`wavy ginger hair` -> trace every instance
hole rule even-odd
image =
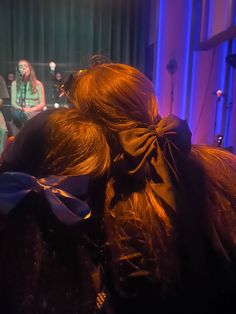
[[[82,73],[78,73],[71,90],[71,94],[74,100],[74,104],[83,114],[107,129],[110,137],[108,139],[113,157],[122,152],[117,135],[119,131],[130,129],[143,124],[150,125],[155,123],[158,115],[158,105],[153,84],[143,73],[133,67],[123,64],[111,64],[99,65],[88,69]],[[168,276],[173,276],[173,269],[169,272],[170,268],[176,268],[169,264],[173,261],[170,236],[172,232],[172,223],[170,217],[161,204],[151,186],[148,171],[144,170],[139,178],[133,177],[128,178],[125,174],[125,169],[120,168],[113,162],[112,167],[113,178],[108,181],[106,196],[106,219],[107,229],[110,239],[114,246],[114,258],[116,259],[122,256],[128,256],[132,248],[123,244],[123,239],[131,237],[135,234],[139,235],[146,247],[147,251],[147,255],[152,256],[152,262],[157,260],[161,257],[162,261],[159,265],[163,272]],[[158,268],[154,262],[154,268]],[[110,139],[115,139],[115,141],[110,141]],[[168,252],[168,258],[165,252]]]
[[[134,127],[138,123],[142,123],[153,124],[157,115],[157,100],[152,82],[142,73],[138,70],[130,66],[123,64],[114,64],[103,64],[89,69],[77,75],[71,92],[74,99],[75,105],[81,111],[88,114],[91,117],[113,131],[119,131],[125,129]]]
[[[215,287],[214,282],[205,275],[210,272],[211,265],[208,259],[210,250],[214,260],[220,256],[225,261],[226,253],[217,246],[216,235],[222,236],[227,242],[226,248],[233,254],[231,248],[236,243],[235,216],[235,188],[230,183],[235,173],[236,163],[235,157],[218,150],[199,147],[193,147],[193,151],[187,156],[177,155],[181,180],[173,185],[178,205],[176,212],[170,212],[166,206],[162,206],[152,187],[150,175],[155,175],[154,170],[148,172],[148,161],[139,177],[126,177],[126,169],[117,167],[113,161],[113,176],[108,183],[106,194],[106,223],[114,261],[114,273],[117,278],[117,285],[129,289],[129,279],[144,273],[163,284],[164,289],[168,296],[174,290],[179,278],[188,278],[189,273],[197,273],[192,282],[196,280],[201,288],[198,293],[204,295],[204,287]],[[75,106],[93,120],[106,127],[116,139],[115,144],[119,145],[118,132],[144,124],[148,126],[155,123],[158,114],[156,98],[153,85],[146,76],[131,66],[120,64],[103,64],[78,74],[71,92],[74,99]],[[222,271],[221,266],[215,268],[217,274]],[[111,143],[112,153],[117,148]],[[140,290],[143,286],[133,284]],[[122,146],[118,152],[122,155]],[[126,267],[131,271],[122,270]],[[224,170],[224,176],[219,174]],[[188,292],[188,282],[185,288]],[[165,290],[169,284],[170,290]],[[212,278],[216,275],[213,270]],[[145,294],[145,288],[141,291]]]

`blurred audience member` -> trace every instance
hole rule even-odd
[[[6,123],[6,124],[8,131],[8,136],[11,136],[13,133],[13,124],[12,115],[11,98],[11,85],[12,83],[15,79],[14,73],[10,72],[7,74],[6,83],[8,91],[10,97],[4,102],[4,106],[2,108],[2,112],[4,116]]]
[[[2,112],[3,104],[5,100],[9,99],[9,94],[7,88],[6,83],[2,76],[0,74],[0,154],[1,154],[4,148],[4,146],[8,136],[8,131],[6,123],[4,116]]]
[[[10,72],[7,74],[7,77],[6,82],[7,86],[9,95],[11,96],[11,86],[12,82],[15,80],[15,76],[14,73]]]
[[[59,72],[56,72],[53,81],[53,93],[54,103],[63,104],[67,103],[65,97],[63,97],[61,89],[61,87],[64,83],[62,76],[63,75]]]
[[[102,54],[94,54],[90,59],[90,66],[93,67],[103,64],[109,64],[113,62],[106,56]]]

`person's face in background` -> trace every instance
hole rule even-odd
[[[15,78],[13,73],[8,73],[7,77],[8,81],[14,81]]]
[[[61,73],[57,72],[55,76],[56,80],[58,81],[62,80],[62,76]]]
[[[30,71],[30,67],[29,64],[25,61],[20,61],[18,64],[18,68],[20,73],[22,77],[29,77],[30,73],[31,69]]]

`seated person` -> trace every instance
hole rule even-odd
[[[9,72],[7,75],[6,82],[7,88],[10,96],[11,92],[11,85],[14,80],[15,80],[15,76],[13,72]]]
[[[53,81],[53,97],[54,103],[61,104],[65,104],[66,102],[66,98],[61,95],[61,87],[64,83],[62,76],[63,75],[59,72],[56,72]]]
[[[34,70],[32,66],[28,61],[24,60],[19,60],[16,73],[16,79],[12,82],[11,89],[11,98],[13,110],[12,114],[14,123],[19,130],[22,127],[26,121],[36,115],[45,108],[45,94],[43,84],[39,81],[38,81]]]

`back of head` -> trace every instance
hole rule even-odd
[[[1,230],[0,287],[0,313],[48,313],[48,311],[59,313],[94,313],[96,306],[96,296],[101,286],[95,286],[92,276],[93,273],[99,274],[96,268],[100,258],[101,245],[93,243],[101,243],[103,239],[103,234],[100,230],[100,214],[99,193],[102,189],[100,178],[104,176],[108,170],[110,161],[109,150],[102,128],[91,122],[84,120],[77,110],[63,109],[42,112],[28,121],[18,134],[6,153],[0,171],[21,172],[35,177],[34,181],[41,183],[40,178],[47,179],[48,175],[59,176],[55,179],[60,180],[61,176],[65,176],[67,181],[67,188],[59,187],[60,191],[53,184],[50,189],[32,190],[9,213]],[[69,214],[70,217],[78,217],[78,210],[85,200],[92,208],[91,219],[84,219],[71,226],[64,223],[62,218]],[[96,207],[92,207],[89,199],[90,195],[87,186],[87,178],[99,185],[94,203]],[[86,181],[72,180],[80,178],[85,175]],[[51,203],[47,196],[47,192],[51,193]],[[73,198],[68,198],[68,193],[72,194]],[[2,203],[0,208],[4,211]],[[85,187],[79,187],[84,183]],[[4,268],[4,277],[2,272]]]
[[[110,63],[108,64],[112,63],[110,59],[104,55],[100,54],[97,54],[93,55],[90,59],[90,66],[93,67],[103,64],[107,64]]]
[[[76,105],[80,111],[87,113],[93,119],[98,121],[110,130],[117,131],[135,126],[138,123],[145,123],[152,124],[155,120],[157,113],[157,102],[153,85],[147,77],[135,68],[124,64],[102,64],[95,67],[90,68],[77,76],[72,90],[72,94]]]
[[[48,137],[47,122],[49,117],[52,112],[50,111],[44,111],[34,118],[29,120],[26,124],[24,128],[19,132],[13,141],[9,146],[2,156],[1,172],[8,171],[15,171],[24,172],[35,176],[36,177],[40,177],[42,170],[42,165],[44,161],[46,155],[46,151],[48,146]]]
[[[107,229],[114,256],[114,272],[117,277],[117,285],[125,295],[131,293],[139,295],[141,290],[143,294],[153,293],[147,288],[150,284],[149,277],[156,283],[156,291],[168,298],[180,292],[178,284],[183,285],[185,295],[194,298],[204,299],[206,293],[208,301],[217,294],[221,281],[215,286],[215,275],[219,272],[223,278],[229,265],[223,251],[218,250],[215,240],[218,235],[212,227],[212,223],[206,202],[206,196],[204,168],[197,158],[190,158],[191,144],[191,133],[186,122],[173,116],[157,120],[157,102],[153,85],[145,76],[135,68],[122,64],[103,64],[87,70],[77,76],[72,89],[72,94],[75,104],[81,112],[111,131],[119,145],[117,154],[112,163],[112,173],[113,177],[109,182],[107,191],[106,218]],[[111,145],[113,153],[115,146]],[[210,271],[213,264],[214,271]]]
[[[106,197],[106,216],[105,221],[112,249],[111,250],[115,261],[114,266],[115,277],[119,278],[122,266],[118,265],[120,259],[124,261],[124,269],[128,263],[134,267],[128,267],[129,271],[121,275],[123,281],[122,288],[124,294],[136,294],[139,288],[145,295],[151,291],[148,289],[150,277],[162,287],[168,282],[174,281],[178,275],[178,263],[175,249],[173,245],[172,210],[165,200],[172,198],[173,190],[168,175],[168,171],[160,147],[165,146],[164,141],[160,140],[163,144],[159,145],[157,134],[155,130],[157,117],[157,101],[153,85],[147,77],[135,68],[122,64],[102,64],[77,75],[72,90],[72,94],[79,111],[88,116],[99,124],[104,126],[114,135],[118,148],[112,143],[111,151],[115,156],[112,165],[112,178],[109,182]],[[140,267],[143,271],[139,278],[137,272]],[[131,134],[123,134],[128,130]],[[139,282],[143,283],[141,288]],[[154,162],[158,160],[158,165]],[[166,199],[162,199],[163,194]]]
[[[25,126],[16,137],[6,155],[4,155],[1,171],[19,171],[28,173],[36,177],[40,177],[50,175],[81,175],[90,174],[95,177],[102,175],[106,172],[109,166],[109,149],[104,136],[102,128],[92,122],[86,120],[74,109],[61,109],[57,110],[49,110],[41,113],[28,121]]]
[[[46,157],[46,161],[44,165],[45,168],[53,167],[51,171],[62,174],[77,175],[82,175],[89,174],[93,177],[101,177],[108,171],[110,160],[110,151],[105,137],[103,128],[91,121],[86,119],[75,109],[68,110],[67,108],[63,110],[59,110],[49,117],[48,125],[49,131],[50,150]],[[54,127],[56,124],[57,128]]]

